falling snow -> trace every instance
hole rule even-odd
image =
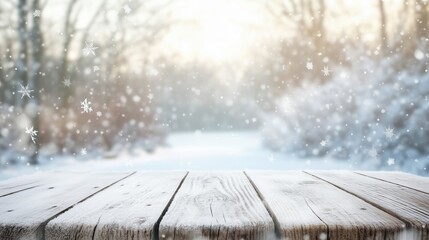
[[[83,156],[87,155],[87,151],[86,148],[82,148],[80,152],[81,155]]]
[[[63,80],[63,83],[65,87],[70,87],[71,85],[71,80],[68,78],[67,78]]]
[[[28,85],[24,87],[23,85],[20,85],[21,88],[22,89],[17,92],[23,94],[21,95],[21,99],[25,97],[23,96],[29,97],[27,98],[31,98],[31,92],[35,91],[33,90],[28,89]]]
[[[91,106],[91,102],[90,102],[85,98],[86,99],[82,102],[81,103],[81,108],[83,112],[84,113],[88,113],[93,111],[93,110]]]
[[[324,76],[329,76],[331,71],[326,65],[324,68],[323,66],[323,70],[321,70]]]
[[[87,56],[91,54],[94,56],[96,56],[95,51],[98,47],[95,47],[93,43],[94,42],[85,42],[85,48],[83,48],[83,51],[82,49],[84,55]]]
[[[41,15],[41,10],[36,9],[36,10],[33,11],[33,17],[40,17]]]
[[[378,153],[377,149],[373,148],[372,148],[368,151],[368,155],[372,158],[370,159],[377,160],[378,158]]]
[[[36,143],[36,139],[37,133],[39,131],[34,130],[34,127],[30,127],[32,128],[26,128],[26,129],[25,133],[29,135],[33,143]]]
[[[394,129],[389,127],[387,128],[386,128],[384,133],[386,137],[388,140],[392,140],[395,134],[394,133]]]

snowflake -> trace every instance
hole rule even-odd
[[[88,113],[93,111],[92,107],[89,105],[91,105],[91,101],[90,103],[85,97],[85,99],[82,103],[81,101],[81,107],[83,110],[83,112]]]
[[[41,10],[36,9],[36,10],[33,11],[33,17],[40,17],[41,15]]]
[[[320,143],[321,146],[324,147],[327,145],[327,141],[326,140],[322,140]]]
[[[82,156],[87,155],[87,151],[86,148],[82,148],[80,152],[80,153]]]
[[[96,113],[97,117],[101,117],[102,116],[102,112],[98,111]]]
[[[370,149],[368,155],[369,153],[369,156],[373,159],[378,159],[378,153],[376,149],[375,148],[371,148],[373,149]]]
[[[329,110],[330,108],[330,104],[325,104],[326,109]]]
[[[308,62],[306,63],[306,67],[308,70],[312,70],[313,68],[313,63],[312,62]]]
[[[131,11],[131,7],[130,9],[129,4],[128,6],[127,4],[122,7],[122,8],[126,14],[129,14]]]
[[[65,78],[67,79],[64,79],[63,83],[65,87],[70,87],[71,85],[71,80],[69,78]]]
[[[395,159],[394,158],[390,158],[387,160],[387,164],[390,166],[395,164]]]
[[[36,139],[35,137],[37,136],[37,132],[39,131],[34,130],[34,127],[30,127],[32,128],[26,128],[25,134],[26,133],[27,135],[28,133],[33,143],[36,143]]]
[[[387,128],[386,128],[384,133],[386,137],[388,140],[392,140],[393,136],[395,135],[394,133],[394,129],[389,127]]]
[[[22,94],[21,99],[25,96],[28,96],[28,98],[31,98],[30,93],[34,91],[35,90],[32,90],[28,89],[28,85],[25,87],[21,84],[20,83],[21,89],[20,91],[17,91]]]
[[[85,46],[86,45],[84,49],[83,48],[83,53],[86,57],[87,56],[90,54],[95,55],[93,56],[97,55],[95,53],[95,50],[99,47],[94,47],[94,46],[93,42],[87,43],[89,42],[85,42]]]
[[[323,70],[320,70],[323,72],[324,76],[329,76],[331,71],[327,66],[324,66]]]
[[[93,72],[97,72],[101,69],[97,66],[94,66],[93,68]]]

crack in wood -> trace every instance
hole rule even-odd
[[[212,218],[213,216],[214,218],[213,213],[212,206],[212,202],[210,202],[209,206]]]
[[[307,200],[307,199],[304,198],[304,200],[307,206],[316,217],[319,218],[320,221],[323,222],[326,227],[326,231],[327,237],[326,239],[329,239],[329,228],[328,224],[324,221],[322,219],[313,209],[309,204]]]
[[[79,231],[80,233],[83,227],[83,226],[84,225],[80,226],[79,230],[75,232],[74,237],[75,240],[78,240],[78,237]]]
[[[226,222],[225,214],[222,209],[222,214],[224,221],[225,225],[227,221]]]

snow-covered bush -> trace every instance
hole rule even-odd
[[[27,115],[23,111],[16,107],[4,104],[6,105],[0,105],[0,168],[7,165],[16,164],[23,164],[27,163],[29,157],[34,150],[29,143],[31,141],[29,136],[26,132],[30,125],[31,127],[31,122]]]
[[[300,88],[287,94],[278,101],[276,111],[266,115],[262,129],[265,144],[270,148],[295,154],[302,157],[315,156],[328,156],[348,160],[353,164],[363,164],[368,163],[379,168],[386,168],[406,170],[427,174],[429,170],[429,94],[429,74],[421,74],[411,68],[407,71],[396,71],[394,65],[397,59],[391,58],[379,62],[360,57],[360,61],[355,61],[355,65],[347,67],[335,68],[332,73],[332,80],[323,85],[307,84]]]

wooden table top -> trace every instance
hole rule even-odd
[[[294,240],[333,239],[337,240],[398,239],[429,239],[429,178],[398,172],[305,171],[257,171],[235,172],[193,172],[168,171],[164,172],[101,173],[81,172],[42,172],[0,182],[0,239],[287,239]]]

